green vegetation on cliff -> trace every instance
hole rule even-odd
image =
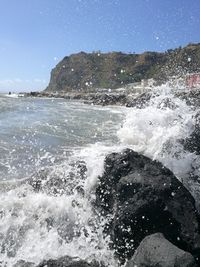
[[[46,90],[54,92],[56,91],[60,92],[61,91],[67,92],[72,91],[84,91],[89,90],[92,88],[118,88],[130,83],[141,81],[141,79],[146,79],[153,78],[158,81],[162,82],[168,79],[168,77],[175,75],[183,75],[188,72],[195,72],[200,71],[200,44],[190,44],[184,48],[170,49],[164,53],[152,52],[146,52],[142,54],[127,54],[120,52],[103,53],[99,52],[88,53],[82,52],[65,57],[62,61],[58,63],[56,67],[52,70],[50,82]]]

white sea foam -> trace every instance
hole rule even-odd
[[[133,108],[127,109],[127,113],[122,127],[117,134],[122,144],[130,147],[134,150],[147,156],[155,160],[161,161],[164,165],[174,172],[177,177],[184,181],[184,179],[188,179],[188,176],[197,157],[195,154],[184,150],[183,146],[180,141],[181,140],[186,138],[193,132],[195,123],[195,115],[197,111],[192,107],[188,106],[185,101],[174,96],[170,87],[168,86],[162,86],[162,87],[154,89],[154,94],[147,106],[143,108]]]
[[[119,144],[117,145],[107,146],[101,143],[94,143],[96,144],[87,147],[81,150],[79,154],[79,157],[85,161],[87,165],[87,178],[84,184],[85,191],[89,194],[92,192],[96,185],[98,180],[98,176],[102,175],[104,171],[104,161],[107,154],[114,152],[119,152],[123,150],[124,146]]]
[[[113,252],[108,249],[108,242],[103,237],[103,230],[102,223],[96,217],[87,199],[75,194],[69,196],[63,195],[51,196],[44,193],[36,193],[31,190],[30,186],[24,185],[16,189],[0,195],[0,210],[1,220],[0,227],[1,237],[0,244],[1,248],[0,259],[2,266],[6,266],[11,267],[19,260],[29,261],[37,264],[44,259],[55,258],[66,255],[74,257],[79,257],[83,259],[91,260],[95,259],[107,261],[109,259],[114,265]]]

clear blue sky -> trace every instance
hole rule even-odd
[[[200,42],[200,0],[0,0],[0,91],[17,90],[21,91],[26,90],[41,90],[45,88],[49,81],[51,70],[64,56],[81,51],[89,52],[99,50],[103,52],[112,51],[134,52],[139,53],[146,50],[150,51],[162,51],[180,46],[184,46],[190,42]]]

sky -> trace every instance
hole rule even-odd
[[[41,90],[45,89],[49,82],[51,69],[65,56],[82,51],[91,52],[99,50],[103,52],[116,51],[141,53],[145,51],[165,51],[169,49],[187,45],[189,43],[200,43],[200,0],[0,0],[0,92],[15,91],[22,91]]]

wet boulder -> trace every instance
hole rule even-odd
[[[127,149],[119,153],[113,153],[107,156],[105,160],[105,170],[103,175],[99,179],[99,184],[96,190],[96,204],[100,210],[101,214],[110,218],[108,223],[105,227],[106,234],[110,234],[117,256],[123,261],[131,258],[135,250],[145,236],[158,232],[162,232],[167,239],[179,248],[191,252],[197,259],[200,255],[199,216],[195,207],[195,201],[189,192],[173,174],[170,170],[166,168],[160,163],[150,159],[129,149]]]
[[[180,142],[182,142],[184,146],[184,149],[194,153],[198,155],[200,155],[200,112],[198,112],[195,117],[195,125],[194,130],[188,138]]]
[[[154,267],[158,267],[156,266],[163,267],[197,267],[194,257],[189,253],[182,250],[178,248],[164,238],[163,234],[157,233],[152,235],[145,237],[140,244],[133,256],[131,260],[128,261],[125,267],[150,267],[148,266]]]
[[[78,258],[75,258],[67,256],[64,256],[57,259],[54,259],[46,260],[39,264],[37,267],[103,267],[103,265],[95,261],[93,261],[90,263],[87,262]]]
[[[154,97],[151,92],[147,92],[143,93],[138,95],[139,96],[133,97],[129,97],[126,102],[126,107],[130,107],[143,108],[149,105],[149,102],[152,97]]]
[[[171,98],[167,97],[163,99],[157,106],[158,109],[170,109],[174,110],[179,107],[177,105]]]
[[[92,97],[92,99],[91,99],[93,104],[98,105],[104,105],[102,106],[109,105],[125,105],[127,100],[127,98],[125,94],[109,94],[105,93],[103,94],[98,94]]]
[[[192,132],[189,137],[179,140],[180,142],[183,146],[184,150],[194,153],[193,157],[193,161],[191,166],[191,170],[189,175],[189,179],[185,180],[185,185],[190,191],[196,200],[196,206],[200,213],[200,178],[199,173],[200,163],[199,159],[200,151],[200,112],[197,112],[194,118],[194,127]]]
[[[188,104],[187,105],[193,106],[197,108],[199,108],[200,106],[200,91],[197,87],[195,90],[189,90],[182,92],[177,92],[176,91],[175,96],[181,98],[179,99],[186,100],[184,101]]]

